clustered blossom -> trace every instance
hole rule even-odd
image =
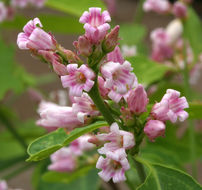
[[[191,3],[189,2],[184,2],[178,1],[173,4],[173,5],[167,0],[146,0],[143,5],[143,8],[145,12],[153,11],[159,14],[168,14],[168,13],[172,14],[177,17],[183,19],[181,18],[186,18],[187,14],[187,7],[186,3]]]
[[[152,108],[149,120],[146,125],[144,129],[145,134],[149,137],[149,139],[153,141],[156,137],[161,136],[163,136],[165,131],[165,123],[168,119],[169,120],[173,123],[177,123],[178,118],[181,122],[187,119],[188,115],[188,113],[183,110],[189,107],[189,106],[185,97],[180,97],[180,92],[176,91],[177,90],[168,89],[160,102],[155,104]]]
[[[40,118],[36,123],[50,131],[60,128],[65,128],[67,134],[75,133],[78,129],[72,132],[73,129],[83,127],[96,121],[106,119],[109,124],[91,133],[82,136],[71,142],[69,146],[61,149],[51,155],[51,163],[47,169],[62,172],[71,172],[76,169],[79,165],[80,160],[85,152],[93,149],[97,146],[100,156],[97,162],[96,167],[101,170],[98,174],[103,180],[107,182],[112,179],[114,183],[120,182],[126,180],[125,173],[130,167],[127,157],[131,152],[135,152],[139,149],[139,145],[144,132],[151,141],[160,136],[164,136],[166,127],[165,122],[169,119],[173,124],[178,120],[183,121],[188,117],[188,113],[184,109],[189,107],[185,97],[180,97],[180,92],[170,89],[168,90],[159,103],[155,103],[148,118],[144,121],[140,116],[147,111],[147,106],[149,101],[147,93],[142,85],[138,83],[131,63],[123,58],[129,56],[129,52],[123,56],[119,47],[119,26],[116,26],[109,32],[111,19],[108,12],[95,7],[84,12],[79,21],[84,24],[85,34],[79,37],[73,44],[76,50],[75,52],[66,49],[56,42],[52,34],[45,32],[42,28],[42,24],[38,18],[33,19],[26,24],[22,32],[18,36],[17,43],[20,49],[28,49],[34,55],[43,61],[50,64],[55,72],[59,77],[64,88],[68,88],[72,105],[68,106],[64,104],[60,105],[42,99],[38,111]],[[177,20],[165,29],[161,28],[152,32],[151,37],[153,44],[152,58],[160,61],[171,58],[174,44],[178,39],[182,31]],[[167,11],[170,6],[166,0],[159,1],[162,7],[157,7],[158,11],[163,12]],[[152,5],[158,6],[151,0],[147,7]],[[84,164],[89,163],[85,154]],[[86,60],[84,61],[78,57],[83,55]],[[109,119],[105,114],[109,114]]]

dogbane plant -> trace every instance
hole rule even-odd
[[[51,165],[48,167],[50,170],[71,172],[77,167],[78,157],[82,157],[85,151],[92,149],[96,147],[100,158],[92,156],[91,162],[96,162],[96,168],[100,170],[98,174],[104,181],[108,182],[112,179],[114,183],[120,182],[126,180],[125,172],[130,170],[130,164],[127,158],[132,157],[133,161],[137,166],[137,171],[143,183],[145,179],[145,172],[141,163],[136,160],[142,141],[146,137],[153,142],[160,136],[165,136],[166,125],[166,121],[174,122],[187,120],[188,114],[184,109],[189,107],[186,98],[180,96],[180,92],[172,89],[168,89],[160,102],[156,102],[152,107],[150,113],[145,115],[149,101],[147,94],[142,84],[139,84],[131,63],[124,59],[119,48],[119,27],[118,25],[111,29],[110,24],[111,18],[108,11],[103,11],[99,8],[92,7],[81,16],[79,22],[84,24],[85,33],[74,42],[75,51],[67,50],[59,44],[53,35],[43,30],[42,24],[38,18],[31,20],[24,26],[23,31],[18,35],[17,42],[19,48],[23,50],[29,50],[31,54],[49,65],[59,77],[63,87],[68,89],[70,98],[72,101],[72,106],[61,106],[54,103],[42,100],[39,106],[38,112],[41,118],[36,123],[52,131],[58,128],[64,128],[67,134],[72,135],[78,128],[86,132],[72,138],[68,147],[64,147],[51,155]],[[91,126],[96,125],[96,121],[107,121],[97,125],[100,130],[87,130]]]

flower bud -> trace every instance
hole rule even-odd
[[[173,11],[172,9],[174,15],[179,18],[185,18],[187,15],[187,8],[185,4],[181,2],[177,1],[178,2],[174,3],[173,7]]]
[[[119,31],[120,26],[118,25],[116,26],[112,29],[110,33],[107,34],[104,40],[102,45],[103,51],[108,53],[109,52],[113,51],[116,46],[117,46],[119,38],[118,39]]]
[[[66,66],[55,60],[52,62],[52,64],[53,68],[56,74],[60,76],[64,76],[68,74]]]
[[[162,121],[156,120],[149,120],[146,124],[144,128],[144,132],[153,143],[154,141],[154,139],[160,136],[164,136],[165,132],[165,125]]]
[[[68,63],[78,63],[79,65],[83,62],[81,60],[77,55],[77,54],[73,52],[70,50],[69,50],[62,48],[62,53],[65,57],[67,59]]]
[[[130,110],[133,112],[138,115],[146,111],[146,107],[148,103],[148,101],[147,94],[142,85],[138,85],[138,87],[134,88],[136,89],[131,91],[127,100],[128,105]]]
[[[84,36],[80,36],[78,39],[78,41],[76,41],[73,43],[75,47],[78,51],[78,53],[84,56],[89,57],[92,53],[93,52],[92,45],[89,39],[88,39]]]

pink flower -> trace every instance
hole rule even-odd
[[[85,135],[81,136],[72,142],[69,147],[74,154],[80,156],[78,155],[82,155],[83,153],[83,152],[91,150],[96,146],[88,141],[92,136],[87,134],[88,135]]]
[[[24,26],[23,31],[25,31],[18,34],[17,43],[19,48],[22,49],[41,50],[55,50],[56,48],[56,42],[52,35],[51,35],[47,33],[43,30],[41,29],[42,25],[39,19],[37,18],[33,19],[35,20],[31,20]]]
[[[111,97],[110,93],[114,94],[113,93],[114,90],[116,93],[124,95],[125,94],[132,88],[136,85],[135,84],[137,81],[136,77],[134,73],[132,73],[133,68],[132,68],[130,63],[127,61],[126,61],[122,64],[121,64],[117,62],[109,62],[104,64],[101,68],[101,72],[106,81],[104,86],[107,88],[109,88],[111,90],[109,94],[107,95],[111,98],[112,96]]]
[[[187,8],[185,4],[179,1],[175,2],[173,6],[173,10],[172,10],[174,15],[179,18],[185,18],[187,15]]]
[[[72,106],[73,111],[76,115],[77,113],[77,117],[80,122],[84,123],[85,119],[85,117],[92,116],[98,116],[100,113],[97,109],[95,105],[91,99],[88,95],[89,94],[83,93],[81,97],[74,97],[74,102]]]
[[[40,118],[37,122],[37,125],[42,126],[46,128],[55,128],[59,127],[66,128],[70,130],[74,128],[82,125],[82,123],[77,119],[77,115],[73,112],[72,107],[63,106],[59,106],[56,104],[49,102],[42,101],[39,106],[38,113],[40,114],[41,120]]]
[[[103,11],[103,13],[101,13],[101,8],[97,8],[93,7],[94,8],[89,8],[89,12],[85,11],[81,17],[80,18],[79,22],[85,24],[84,26],[85,32],[86,30],[85,36],[89,39],[90,39],[93,44],[95,44],[99,42],[104,39],[105,35],[106,35],[108,30],[110,29],[110,25],[107,23],[105,22],[110,22],[111,20],[110,16],[108,12],[109,11]]]
[[[114,183],[115,183],[127,180],[126,179],[125,175],[125,171],[126,171],[130,169],[130,167],[129,163],[126,157],[126,154],[124,149],[119,149],[114,152],[107,152],[106,154],[106,158],[105,158],[101,156],[99,158],[96,165],[96,168],[101,169],[103,170],[97,174],[103,179],[103,180],[107,182],[112,178]]]
[[[138,85],[134,90],[131,90],[127,99],[128,106],[130,110],[134,113],[138,115],[141,114],[146,111],[146,107],[148,103],[148,100],[146,91],[145,91],[143,86],[142,85]]]
[[[84,90],[88,92],[90,91],[94,84],[93,78],[94,80],[95,76],[95,75],[93,71],[85,65],[83,65],[79,68],[78,69],[78,64],[71,64],[67,65],[67,70],[69,74],[65,76],[61,76],[61,79],[63,87],[65,88],[69,87],[70,89],[70,96],[81,96],[83,91]]]
[[[137,55],[137,47],[134,45],[130,46],[126,45],[123,45],[121,48],[123,56],[126,57],[132,57],[136,55]]]
[[[180,92],[176,91],[177,90],[168,89],[162,99],[161,102],[155,104],[152,109],[151,114],[152,118],[162,121],[170,120],[173,123],[175,123],[179,117],[179,121],[183,121],[188,118],[188,114],[184,109],[189,107],[189,106],[185,97],[181,97],[180,99]]]
[[[170,6],[170,5],[169,1],[165,0],[146,0],[143,6],[144,11],[149,12],[149,11],[153,11],[160,14],[169,12]]]
[[[170,38],[169,36],[163,28],[158,28],[151,32],[151,34],[150,37],[152,41],[152,59],[156,61],[160,61],[160,62],[165,60],[171,58],[173,54],[173,50],[170,45]]]
[[[165,134],[165,125],[162,121],[156,120],[149,120],[146,124],[144,128],[144,132],[148,137],[151,141],[154,141],[154,139],[160,136],[164,136]]]
[[[114,15],[116,10],[116,0],[103,0],[104,2],[107,6],[107,8],[111,15]]]
[[[125,63],[124,62],[124,59],[121,53],[121,51],[119,47],[117,45],[114,50],[111,52],[107,54],[107,61],[110,62],[110,61],[113,62],[117,62],[121,64]]]
[[[0,23],[4,21],[6,19],[7,15],[7,9],[4,3],[2,2],[0,2]]]
[[[105,88],[104,86],[105,80],[100,76],[98,76],[98,78],[99,90],[102,97],[106,97],[109,92],[109,89]]]
[[[76,157],[73,153],[70,148],[64,147],[62,148],[51,155],[50,160],[51,158],[51,163],[48,167],[49,171],[50,170],[61,172],[70,172],[76,169]]]
[[[8,190],[8,188],[7,184],[5,180],[0,180],[0,190]]]
[[[110,133],[106,134],[98,134],[97,137],[100,141],[106,141],[109,143],[105,143],[104,145],[105,146],[101,148],[97,151],[101,154],[105,154],[109,151],[115,152],[113,151],[117,151],[115,150],[122,148],[127,149],[131,149],[135,144],[134,137],[132,133],[121,130],[119,130],[119,127],[117,123],[113,123],[110,128]],[[108,142],[109,140],[110,142]]]

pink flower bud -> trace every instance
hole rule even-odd
[[[162,121],[156,120],[149,120],[146,124],[144,128],[144,132],[153,143],[154,141],[154,139],[160,136],[164,136],[165,132],[165,125]]]
[[[138,85],[138,87],[137,87],[133,90],[131,90],[131,92],[129,94],[127,101],[129,108],[129,109],[137,115],[141,114],[146,111],[146,107],[148,103],[148,100],[146,91],[145,91],[143,86],[142,85]]]
[[[118,35],[119,37],[119,30],[120,26],[118,25],[116,26],[112,29],[110,33],[107,34],[104,41],[103,42],[102,47],[104,52],[109,52],[113,51],[116,46],[117,46],[119,38]]]
[[[117,62],[121,64],[125,63],[124,62],[124,59],[121,52],[120,48],[117,46],[116,46],[114,50],[111,52],[107,54],[107,61]]]
[[[7,9],[4,3],[2,2],[0,2],[0,23],[6,19],[7,15]]]
[[[53,68],[56,74],[60,76],[64,76],[68,74],[66,66],[55,60],[52,62],[52,64]]]
[[[89,57],[92,53],[93,51],[91,42],[84,36],[80,36],[78,39],[78,41],[75,41],[74,44],[75,47],[78,51],[78,53],[84,56]]]
[[[64,56],[65,56],[69,63],[78,63],[78,64],[82,63],[81,59],[77,56],[77,54],[73,52],[70,50],[69,50],[62,48],[62,51],[64,52],[62,52]]]
[[[178,2],[175,2],[173,6],[173,10],[172,10],[174,15],[179,18],[185,18],[187,15],[187,8],[185,4],[181,2],[177,1]]]

